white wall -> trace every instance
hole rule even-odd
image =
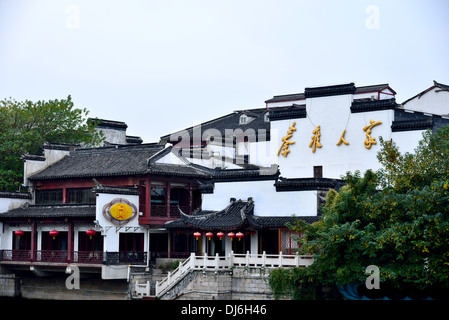
[[[24,183],[27,187],[29,185],[28,178],[29,177],[39,172],[53,164],[59,161],[70,153],[70,152],[66,150],[48,149],[44,149],[44,153],[45,161],[41,161],[33,160],[28,159],[24,161]]]
[[[148,251],[148,236],[145,228],[139,225],[138,219],[138,215],[132,220],[125,225],[119,226],[115,225],[106,219],[103,215],[103,208],[106,204],[115,199],[118,198],[126,199],[135,205],[139,211],[138,203],[139,205],[139,197],[135,195],[118,195],[112,194],[100,193],[97,195],[96,210],[96,220],[98,220],[102,230],[102,234],[104,237],[104,251],[115,252],[119,252],[119,239],[120,233],[143,233],[144,237],[145,251]]]
[[[404,108],[410,110],[440,115],[449,115],[449,91],[441,91],[441,88],[436,87],[418,98],[417,97],[404,104]]]
[[[298,216],[314,216],[317,212],[317,200],[316,191],[304,191],[276,192],[273,179],[266,181],[225,182],[219,183],[215,183],[214,193],[203,195],[202,210],[221,210],[226,208],[229,204],[230,198],[234,197],[238,200],[246,200],[252,196],[255,205],[254,214],[258,216],[290,216],[294,214]]]
[[[351,94],[336,96],[307,99],[307,118],[276,121],[271,121],[271,127],[279,132],[276,149],[279,149],[282,143],[281,138],[287,135],[287,129],[296,121],[294,135],[288,140],[296,142],[288,147],[290,151],[287,157],[279,155],[278,160],[281,176],[290,178],[313,177],[313,166],[323,166],[323,177],[330,178],[339,178],[348,171],[353,172],[358,169],[363,173],[367,169],[378,169],[377,153],[380,149],[379,136],[389,140],[392,136],[391,131],[391,125],[394,115],[392,110],[387,110],[362,113],[350,113],[350,107],[352,100]],[[379,121],[383,123],[372,128],[370,136],[376,139],[377,144],[373,144],[370,149],[365,148],[364,144],[366,133],[363,128],[370,124],[370,120]],[[320,142],[322,146],[313,153],[309,145],[312,140],[313,130],[320,125]],[[346,132],[344,138],[349,144],[336,145],[345,128]],[[415,143],[409,140],[408,144]]]
[[[394,143],[398,146],[399,150],[402,154],[407,153],[405,152],[413,153],[418,145],[418,142],[423,139],[423,134],[426,130],[413,130],[411,131],[407,131],[393,132],[392,135],[392,139]]]
[[[8,198],[4,198],[0,197],[0,214],[2,213],[6,213],[7,211],[19,208],[25,204],[31,202],[31,199],[26,199]]]

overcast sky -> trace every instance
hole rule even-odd
[[[127,134],[141,136],[145,142],[157,142],[160,136],[242,109],[266,107],[264,101],[275,95],[303,92],[306,87],[354,82],[356,86],[388,83],[397,93],[397,101],[401,102],[431,86],[434,80],[449,85],[449,0],[412,1],[342,0],[337,1],[313,0],[294,1],[230,0],[136,1],[0,0],[0,99],[12,97],[17,100],[44,100],[63,99],[71,95],[76,107],[90,110],[89,116],[127,122]]]

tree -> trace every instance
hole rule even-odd
[[[278,294],[287,294],[299,296],[301,291],[311,285],[329,285],[334,286],[351,284],[360,285],[361,290],[365,289],[365,281],[368,276],[365,271],[368,266],[373,265],[379,267],[381,290],[364,291],[365,295],[378,296],[379,292],[396,298],[415,294],[421,297],[447,295],[449,286],[449,126],[444,126],[434,133],[427,131],[413,154],[409,153],[401,154],[393,142],[380,140],[382,149],[377,156],[383,168],[375,172],[368,170],[363,176],[357,171],[353,174],[349,172],[343,178],[347,184],[338,191],[332,190],[327,194],[326,201],[320,221],[310,225],[299,220],[289,227],[297,231],[302,231],[304,236],[298,240],[301,245],[301,253],[314,253],[315,261],[313,265],[296,273],[291,272],[283,277],[276,269],[272,279],[282,277],[273,283],[285,283],[277,288]],[[290,277],[290,281],[286,281],[286,277]]]
[[[67,99],[33,102],[29,101],[19,102],[12,99],[7,99],[0,101],[0,190],[6,190],[13,191],[18,189],[22,182],[23,172],[23,163],[20,157],[26,153],[37,154],[41,152],[40,148],[44,142],[73,143],[78,144],[95,145],[102,141],[103,137],[102,133],[95,131],[96,122],[87,121],[88,110],[75,108],[70,95]]]

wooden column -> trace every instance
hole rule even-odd
[[[36,222],[32,222],[31,225],[31,239],[30,250],[31,248],[30,256],[30,260],[32,261],[36,258],[35,255],[37,248],[37,226]]]
[[[188,214],[190,215],[192,214],[193,200],[193,195],[192,184],[189,184],[188,190],[189,192],[189,209]]]
[[[67,246],[67,258],[68,262],[72,262],[73,256],[73,251],[74,247],[73,245],[74,229],[74,225],[73,221],[69,221],[68,224]]]
[[[169,217],[170,217],[171,206],[170,199],[170,184],[168,181],[166,184],[166,216]]]

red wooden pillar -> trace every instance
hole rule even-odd
[[[31,225],[31,239],[30,250],[31,248],[30,256],[30,260],[33,261],[36,259],[35,255],[37,248],[37,229],[36,222],[32,222]]]
[[[150,216],[150,210],[151,206],[150,199],[151,191],[151,187],[149,178],[147,178],[146,183],[146,211],[144,214],[144,215],[148,220]]]
[[[166,216],[169,217],[170,217],[171,210],[170,193],[170,184],[168,181],[166,184]]]
[[[73,251],[74,247],[73,243],[74,233],[74,226],[73,221],[69,221],[68,223],[67,248],[67,258],[68,262],[71,262],[73,258]]]
[[[190,215],[192,214],[193,202],[193,195],[192,184],[189,184],[188,190],[189,192],[189,209],[188,214]]]
[[[66,187],[63,187],[63,204],[66,204],[67,202],[67,197],[66,193],[67,191]]]

